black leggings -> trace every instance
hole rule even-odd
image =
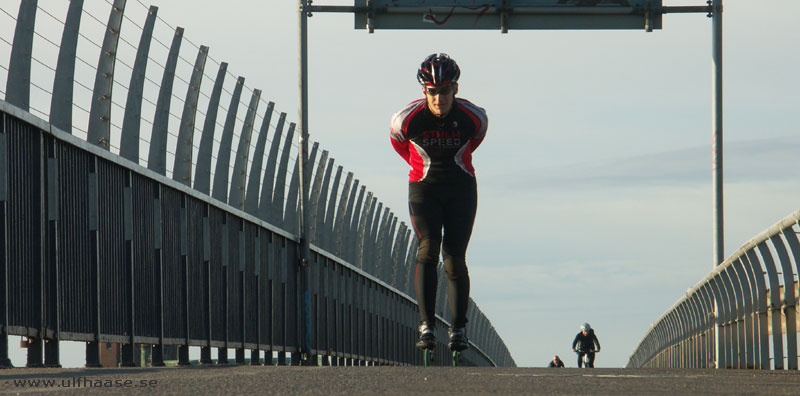
[[[589,358],[589,360],[586,366],[588,368],[594,368],[595,352],[586,352],[588,353],[579,352],[578,355],[578,367],[581,368],[583,364],[583,357],[588,354]]]
[[[439,262],[440,246],[443,254],[445,274],[448,279],[447,291],[450,307],[452,326],[458,328],[465,327],[467,321],[466,314],[468,305],[470,284],[465,258],[466,251],[473,227],[477,205],[477,189],[475,179],[470,177],[456,182],[439,183],[409,182],[409,207],[412,223],[419,239],[419,245],[415,278],[416,295],[419,306],[421,320],[427,322],[429,326],[435,326],[435,307],[438,283],[437,266]]]

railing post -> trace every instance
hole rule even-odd
[[[13,367],[9,357],[8,344],[9,302],[8,257],[7,238],[8,232],[7,217],[8,161],[6,124],[8,123],[6,114],[0,115],[0,286],[2,286],[0,297],[0,368],[9,368]]]
[[[733,287],[731,274],[729,273],[732,269],[728,268],[720,272],[721,280],[727,293],[727,302],[730,314],[727,319],[728,327],[728,333],[730,337],[727,341],[726,349],[730,355],[731,359],[729,360],[730,368],[741,368],[740,364],[739,337],[739,313],[740,309],[737,302],[737,294]]]
[[[20,3],[8,70],[5,101],[28,112],[30,105],[31,67],[34,30],[38,0],[25,0]]]
[[[181,266],[183,273],[183,289],[182,291],[183,301],[184,329],[185,333],[184,344],[178,346],[178,364],[182,366],[186,366],[190,365],[189,356],[190,324],[190,305],[191,303],[189,293],[189,235],[188,224],[189,218],[187,196],[181,193],[180,222],[180,256]]]
[[[173,87],[178,58],[183,36],[184,29],[180,27],[176,27],[165,65],[153,119],[153,124],[149,146],[148,160],[147,167],[151,170],[162,175],[166,175],[166,160],[168,128]],[[136,155],[138,158],[138,149]]]
[[[792,225],[782,229],[782,233],[789,247],[795,264],[794,272],[788,256],[788,252],[784,252],[786,257],[781,256],[781,262],[783,270],[784,282],[784,305],[783,309],[785,317],[786,329],[786,334],[797,334],[797,298],[794,285],[794,273],[800,273],[800,270],[796,267],[800,264],[800,243]],[[797,337],[787,337],[787,370],[798,370],[797,357]],[[782,245],[773,240],[780,255],[781,250],[777,247]]]
[[[216,128],[216,123],[219,107],[219,103],[227,70],[228,63],[222,62],[219,67],[215,81],[209,101],[198,150],[193,187],[196,191],[209,195],[211,186],[210,181],[210,169],[213,151],[214,136]]]
[[[769,349],[768,320],[766,286],[764,279],[764,273],[754,249],[750,249],[741,258],[742,262],[747,270],[751,285],[753,285],[755,300],[757,303],[757,307],[754,313],[757,314],[756,321],[758,328],[756,334],[758,334],[758,342],[756,342],[754,348],[756,363],[756,368],[764,369],[769,367]]]
[[[206,289],[206,299],[202,302],[206,320],[205,326],[207,336],[206,340],[206,345],[201,347],[201,353],[200,364],[212,364],[211,353],[212,330],[211,311],[211,300],[212,302],[211,292],[211,228],[209,216],[209,204],[203,205],[202,231],[203,261],[203,284]]]
[[[143,27],[131,75],[120,137],[120,156],[138,164],[139,160],[139,151],[140,129],[142,117],[141,111],[145,78],[151,41],[158,10],[158,7],[151,6]],[[74,82],[70,80],[70,90]],[[71,115],[71,102],[70,104],[70,117]]]
[[[163,266],[164,262],[163,258],[162,231],[162,188],[160,184],[155,188],[155,194],[153,198],[153,226],[154,252],[155,267],[157,274],[158,283],[157,287],[158,293],[158,308],[159,314],[158,321],[159,337],[158,344],[153,346],[152,353],[152,366],[157,367],[165,366],[164,359],[164,346],[166,313],[164,307],[164,276]]]
[[[90,109],[90,114],[87,135],[87,141],[92,144],[97,145],[106,149],[110,150],[110,136],[113,80],[114,82],[114,72],[118,43],[126,0],[114,0],[109,18],[98,64],[93,91],[92,90],[93,99]]]
[[[727,317],[727,311],[725,303],[726,297],[726,293],[721,284],[720,276],[716,275],[710,282],[714,293],[715,311],[715,340],[714,344],[716,348],[715,354],[716,356],[716,368],[727,368],[728,358],[725,347],[726,341],[725,321]]]
[[[247,254],[246,249],[244,223],[241,219],[237,219],[238,228],[237,232],[238,236],[238,254],[236,276],[236,281],[239,290],[237,298],[239,305],[239,331],[240,343],[239,347],[235,349],[236,364],[240,365],[245,364],[246,352],[245,346],[246,338],[246,318],[245,311],[246,305],[245,272]],[[247,148],[249,149],[249,143]]]
[[[742,315],[744,326],[744,339],[740,340],[740,343],[745,345],[743,368],[755,368],[755,355],[754,332],[755,328],[753,318],[754,309],[753,298],[753,285],[750,284],[744,268],[740,260],[736,260],[731,263],[730,267],[734,269],[736,273],[736,281],[741,287],[741,299],[743,303],[743,310]]]
[[[222,303],[222,312],[225,319],[224,324],[223,334],[221,335],[224,342],[224,346],[218,348],[218,355],[217,364],[228,364],[228,349],[229,345],[228,322],[229,297],[228,276],[229,255],[230,227],[227,213],[224,213],[222,217],[223,221],[221,235],[222,283],[224,286],[223,295],[220,299]]]
[[[209,50],[209,47],[201,45],[198,52],[189,84],[183,109],[175,153],[173,169],[173,179],[188,186],[191,186],[191,174],[194,145],[194,136],[196,119],[197,107],[206,62]]]
[[[51,337],[46,334],[42,337],[45,341],[45,359],[44,366],[49,367],[60,367],[60,347],[59,342],[61,326],[61,313],[60,300],[61,296],[59,251],[61,247],[59,241],[59,192],[58,145],[55,139],[48,138],[43,141],[45,146],[46,158],[47,224],[47,249],[48,254],[45,260],[47,273],[49,273],[45,303],[45,310],[52,315],[52,322],[48,324],[53,333]]]
[[[261,228],[255,230],[254,252],[250,259],[254,266],[252,275],[255,279],[256,290],[254,291],[255,295],[255,307],[250,308],[255,310],[256,316],[255,333],[256,331],[256,347],[251,350],[251,365],[261,365],[262,332],[261,311],[262,307],[261,302],[261,297],[264,292],[262,289],[261,270]],[[263,156],[263,151],[261,155]]]
[[[90,238],[90,266],[92,274],[93,286],[92,300],[93,316],[92,321],[94,340],[86,343],[86,367],[100,367],[100,352],[99,348],[100,342],[100,280],[98,228],[99,205],[98,200],[98,181],[97,170],[98,160],[96,156],[92,156],[90,160],[88,183],[89,228]]]
[[[778,370],[783,370],[784,366],[783,362],[784,358],[783,351],[782,318],[782,303],[780,294],[780,285],[775,262],[765,240],[757,245],[759,251],[766,271],[769,283],[770,297],[768,309],[770,313],[771,319],[773,354],[774,369]],[[767,362],[767,369],[769,369],[769,363]]]
[[[130,303],[126,310],[129,321],[128,336],[128,343],[120,344],[121,362],[121,367],[136,367],[134,355],[136,349],[134,341],[135,330],[136,306],[135,301],[136,295],[134,277],[135,272],[133,268],[135,259],[133,249],[133,207],[132,184],[132,172],[127,169],[124,173],[123,205],[124,239],[124,255],[126,280],[130,289],[128,295]]]
[[[72,133],[72,123],[74,76],[75,72],[76,54],[83,4],[84,0],[71,0],[69,6],[61,42],[53,86],[53,93],[51,99],[50,124],[67,133]]]

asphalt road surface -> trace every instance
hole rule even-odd
[[[481,395],[485,394],[540,395],[749,395],[800,395],[800,373],[783,371],[656,369],[585,369],[433,367],[335,367],[261,366],[193,366],[191,367],[95,369],[16,369],[0,370],[0,395],[72,394],[77,395],[187,395],[192,396],[215,395],[421,395],[428,394]]]

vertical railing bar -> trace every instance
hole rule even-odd
[[[136,366],[134,356],[135,346],[134,342],[135,338],[136,308],[135,300],[136,296],[135,288],[134,265],[135,260],[133,248],[133,207],[132,184],[132,171],[124,171],[123,204],[124,251],[125,271],[125,280],[129,288],[127,295],[129,299],[129,304],[127,311],[128,321],[128,342],[124,344],[120,344],[121,366],[126,367],[132,367]]]
[[[794,272],[788,256],[788,252],[784,252],[787,256],[781,259],[781,263],[783,267],[784,285],[784,309],[786,326],[787,342],[787,369],[792,370],[797,370],[798,366],[797,362],[798,358],[797,353],[797,337],[789,337],[788,334],[796,334],[797,330],[796,315],[797,317],[797,301],[794,278],[794,274],[799,272],[796,266],[800,264],[800,243],[796,234],[793,228],[794,224],[784,228],[781,233],[789,246],[795,265]],[[783,245],[775,241],[776,248]]]
[[[25,111],[30,109],[31,68],[35,20],[38,0],[28,0],[20,3],[8,69],[5,101]]]
[[[326,208],[323,224],[322,238],[321,245],[327,250],[333,252],[337,251],[332,246],[333,233],[334,227],[334,215],[337,205],[337,196],[342,174],[342,167],[338,165],[334,178],[333,183],[330,187],[327,209]],[[334,158],[329,158],[328,169],[325,174],[330,174],[334,165]],[[346,199],[343,194],[342,200]]]
[[[245,189],[247,178],[247,165],[250,159],[250,142],[251,142],[255,116],[261,96],[261,90],[255,89],[252,94],[239,137],[239,142],[235,157],[234,165],[230,183],[229,200],[229,205],[240,210],[245,210]]]
[[[55,314],[51,329],[53,333],[52,337],[45,336],[45,367],[61,367],[60,360],[61,314],[61,297],[62,289],[60,283],[61,276],[60,269],[59,252],[61,247],[59,243],[60,236],[58,231],[60,222],[60,216],[58,208],[60,178],[58,164],[58,145],[56,139],[45,139],[47,154],[47,218],[48,242],[50,254],[46,259],[53,277],[52,284],[53,288],[49,290],[50,295],[45,307],[51,306]],[[0,151],[0,161],[5,162],[5,154]]]
[[[273,203],[273,192],[276,181],[275,179],[276,167],[283,128],[285,123],[286,113],[281,113],[277,122],[270,149],[265,167],[261,185],[260,199],[258,205],[258,216],[260,219],[274,223],[278,219],[274,216]]]
[[[765,241],[758,244],[757,248],[760,253],[766,271],[769,284],[770,296],[768,311],[772,319],[771,323],[773,339],[773,356],[774,368],[777,370],[783,370],[783,342],[781,320],[782,315],[781,310],[782,306],[780,292],[780,286],[777,273],[776,264],[768,247]]]
[[[90,165],[88,181],[88,204],[90,243],[90,264],[93,280],[94,292],[92,298],[93,317],[92,322],[94,340],[86,344],[86,367],[100,367],[100,352],[99,348],[100,340],[100,281],[98,219],[98,177],[97,173],[98,159],[95,155],[90,158]]]
[[[230,160],[232,149],[233,132],[240,101],[243,86],[245,81],[244,77],[238,77],[231,100],[219,145],[213,184],[212,197],[224,203],[228,203],[229,173]]]
[[[92,93],[94,99],[91,106],[87,135],[87,142],[102,147],[109,151],[110,145],[110,138],[112,94],[117,48],[126,0],[114,0],[107,27],[98,63],[94,87]]]
[[[9,357],[8,340],[9,307],[8,250],[7,244],[8,230],[7,218],[8,214],[7,202],[8,196],[8,167],[7,138],[8,134],[6,132],[8,117],[5,113],[0,113],[0,286],[2,286],[0,297],[0,368],[11,368],[13,366]]]
[[[157,287],[158,293],[159,319],[158,317],[159,340],[158,344],[153,348],[152,357],[152,365],[156,367],[165,366],[164,359],[165,325],[167,313],[165,310],[164,297],[164,271],[162,227],[162,202],[163,188],[160,183],[155,190],[153,200],[153,223],[154,257],[157,274],[158,283]]]
[[[183,287],[181,291],[182,299],[183,318],[184,344],[178,346],[178,364],[181,366],[190,366],[189,356],[190,324],[190,318],[189,273],[189,262],[188,255],[189,249],[188,242],[189,236],[188,223],[189,219],[188,206],[188,197],[184,194],[180,194],[181,203],[179,224],[180,240],[180,263],[182,271]]]
[[[206,345],[201,347],[201,364],[209,364],[213,363],[211,358],[212,340],[212,320],[211,303],[212,299],[211,278],[211,228],[209,216],[209,205],[204,203],[203,208],[202,228],[203,264],[204,275],[203,276],[203,284],[206,290],[206,297],[203,303],[203,308],[205,313],[206,321],[205,325],[206,331]]]
[[[147,167],[157,173],[162,175],[166,175],[166,162],[167,144],[169,123],[173,86],[179,53],[182,42],[184,29],[180,27],[176,28],[168,55],[160,87],[154,115],[151,137],[149,144],[148,162]],[[138,157],[138,151],[134,154]]]
[[[132,70],[130,82],[128,86],[128,92],[122,124],[120,147],[120,156],[135,163],[139,163],[139,147],[140,127],[142,116],[141,112],[144,86],[150,46],[158,9],[159,8],[151,5],[143,28]],[[55,102],[55,93],[53,99]]]
[[[227,70],[228,63],[222,62],[219,67],[210,99],[209,100],[199,146],[193,186],[195,190],[208,195],[211,187],[210,180],[210,170],[216,126],[216,121],[219,108],[219,103]]]
[[[50,124],[67,133],[72,133],[72,116],[74,95],[73,90],[78,38],[84,0],[71,0],[69,6],[59,51],[53,86],[53,93],[51,97]]]
[[[209,50],[209,47],[201,45],[198,52],[188,87],[180,124],[174,159],[173,170],[173,179],[187,186],[191,186],[191,176],[193,152],[193,145],[196,121],[197,107],[206,62]]]
[[[259,132],[247,184],[244,210],[251,215],[259,217],[259,190],[262,173],[265,148],[269,130],[270,123],[275,104],[273,102],[269,102],[262,121],[262,125]]]

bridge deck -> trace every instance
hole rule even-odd
[[[398,395],[439,394],[525,394],[570,395],[582,394],[619,396],[656,394],[751,395],[797,395],[800,379],[796,372],[740,370],[636,369],[556,369],[534,368],[366,367],[343,367],[237,366],[215,367],[192,366],[187,368],[77,369],[13,369],[0,371],[0,394],[14,394],[34,392],[86,394],[184,394],[191,391],[192,396],[230,394],[342,394],[355,395],[394,394]],[[131,380],[129,388],[119,388],[126,380]],[[44,380],[51,380],[50,389],[45,389]],[[112,388],[99,387],[101,381]],[[40,380],[38,388],[32,384]],[[145,385],[153,389],[141,389]]]

